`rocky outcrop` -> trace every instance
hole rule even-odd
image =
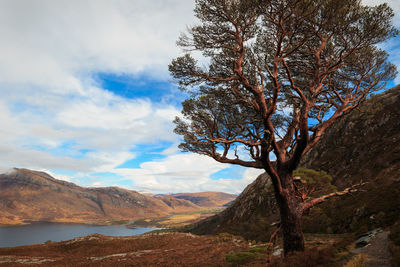
[[[311,151],[302,159],[302,166],[309,168],[319,170],[324,170],[334,177],[334,182],[340,187],[344,187],[360,180],[369,181],[381,180],[389,183],[400,179],[400,86],[399,85],[385,92],[370,98],[357,110],[355,110],[338,120],[332,127],[327,130],[323,137]]]

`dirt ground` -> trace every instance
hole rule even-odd
[[[96,234],[84,237],[80,237],[69,241],[57,242],[52,242],[40,245],[36,245],[6,248],[0,248],[0,266],[98,266],[216,266],[226,266],[225,257],[227,253],[243,251],[248,249],[248,243],[239,239],[234,238],[223,238],[216,236],[199,236],[183,233],[152,233],[139,236],[123,237],[109,237]]]
[[[377,234],[371,242],[371,243],[364,247],[359,248],[352,250],[353,253],[358,254],[364,254],[367,256],[367,260],[365,267],[389,267],[391,266],[390,262],[391,256],[389,249],[389,238],[388,240],[389,233],[388,231],[384,231]]]

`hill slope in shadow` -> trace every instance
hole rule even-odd
[[[320,141],[304,158],[301,164],[302,168],[307,168],[319,171],[325,171],[333,177],[333,185],[340,189],[344,188],[362,180],[369,183],[361,191],[344,197],[332,199],[325,203],[312,209],[309,215],[304,216],[304,231],[311,232],[339,233],[363,231],[379,226],[391,225],[399,218],[400,210],[400,139],[400,85],[374,96],[360,106],[359,110],[354,110],[337,121],[324,135]],[[260,240],[268,240],[269,236],[277,228],[273,225],[279,218],[279,212],[276,206],[270,180],[267,174],[262,174],[241,193],[238,197],[227,209],[216,215],[191,226],[185,230],[199,234],[209,234],[225,232],[241,235],[249,239]]]

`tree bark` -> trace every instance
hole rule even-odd
[[[302,214],[297,203],[297,199],[293,200],[294,196],[288,194],[287,197],[284,197],[282,203],[278,203],[280,211],[281,222],[281,226],[283,237],[284,252],[286,256],[289,252],[299,251],[304,251],[305,246],[304,242],[304,238],[302,230]]]
[[[281,189],[277,190],[275,186],[275,194],[278,206],[280,211],[281,225],[283,240],[284,251],[285,255],[295,251],[304,251],[305,247],[304,240],[304,236],[302,230],[302,218],[303,212],[302,207],[300,201],[296,196],[295,188],[293,182],[292,175],[285,172],[280,171],[280,177],[278,178],[281,182]]]

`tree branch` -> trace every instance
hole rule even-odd
[[[321,197],[311,199],[301,204],[301,209],[303,212],[309,209],[315,205],[319,204],[326,201],[330,198],[336,196],[340,196],[348,194],[359,191],[358,187],[360,187],[368,183],[366,182],[361,182],[357,184],[356,184],[341,191],[335,192],[321,196]]]
[[[241,160],[237,158],[235,159],[231,159],[224,157],[223,157],[216,155],[211,156],[217,161],[221,163],[228,163],[245,167],[251,167],[259,169],[263,169],[263,165],[258,161],[247,161]]]

